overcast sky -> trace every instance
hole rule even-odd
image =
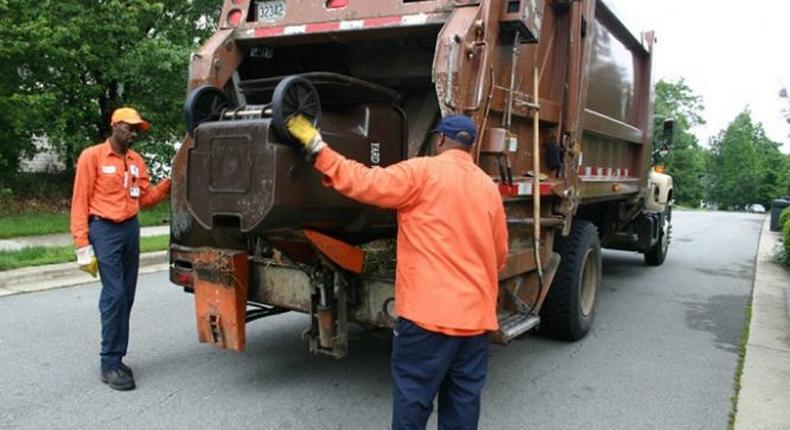
[[[777,96],[783,85],[790,86],[790,39],[785,31],[790,23],[790,0],[605,0],[638,36],[640,31],[652,29],[656,31],[658,40],[654,60],[655,79],[675,79],[683,77],[691,88],[704,99],[706,125],[693,130],[703,145],[707,145],[709,138],[716,135],[724,128],[748,105],[751,110],[753,119],[762,123],[769,137],[773,140],[784,144],[783,151],[790,154],[790,125],[782,119],[781,110],[790,106]]]

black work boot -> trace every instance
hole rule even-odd
[[[112,389],[123,391],[131,390],[135,388],[135,383],[133,377],[120,368],[114,369],[101,369],[101,382],[108,384]]]
[[[120,369],[126,373],[131,377],[133,378],[133,373],[132,369],[125,364],[123,363],[120,364]]]

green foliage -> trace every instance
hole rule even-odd
[[[160,235],[158,236],[142,237],[140,244],[140,252],[143,253],[167,250],[169,246],[170,236],[168,235]]]
[[[69,232],[69,214],[45,213],[31,213],[27,212],[14,215],[0,217],[0,239],[5,239],[18,237],[43,235]]]
[[[702,114],[704,110],[703,100],[700,96],[695,94],[691,88],[686,84],[685,80],[681,78],[677,82],[660,80],[655,86],[655,91],[656,97],[654,107],[655,114],[663,118],[673,118],[676,122],[676,129],[688,130],[695,126],[705,124]],[[656,131],[660,132],[660,128]]]
[[[654,145],[660,145],[663,137],[663,122],[667,119],[673,119],[675,123],[670,152],[666,157],[655,161],[665,163],[667,171],[673,178],[674,184],[674,198],[678,203],[692,207],[698,207],[700,203],[705,197],[704,193],[705,189],[704,185],[706,166],[708,162],[708,152],[699,145],[697,139],[690,131],[692,127],[703,124],[702,113],[704,109],[701,98],[688,87],[683,79],[676,82],[666,81],[659,81],[655,88],[654,123]]]
[[[655,88],[654,145],[661,145],[663,135],[663,123],[665,119],[674,119],[675,123],[671,149],[668,155],[654,161],[666,164],[667,172],[674,177],[674,199],[681,205],[697,207],[702,200],[715,202],[723,209],[743,209],[747,204],[760,203],[768,208],[770,201],[781,195],[790,194],[790,156],[781,153],[779,144],[768,139],[761,124],[753,122],[749,109],[744,110],[717,138],[713,139],[710,150],[701,147],[697,139],[691,132],[691,128],[705,123],[702,117],[704,108],[702,99],[681,79],[677,81],[659,81]]]
[[[45,208],[44,211],[28,211],[12,214],[0,214],[0,239],[64,233],[68,233],[70,229],[70,214],[66,212],[53,213],[50,208]],[[141,227],[166,225],[169,220],[169,200],[154,207],[142,211],[138,214]]]
[[[69,199],[72,193],[73,185],[72,177],[68,174],[63,173],[27,172],[20,172],[15,175],[9,175],[0,179],[1,184],[0,188],[6,188],[10,190],[7,196],[10,200],[10,203],[17,203],[24,200],[35,199],[50,200],[54,202],[65,199]],[[0,214],[7,212],[6,208],[13,210],[13,204],[8,207],[0,208]]]
[[[790,221],[790,206],[788,206],[780,213],[779,224],[780,228],[782,228],[787,225]]]
[[[0,170],[6,172],[16,172],[19,164],[19,155],[29,153],[33,150],[33,144],[29,134],[19,127],[20,122],[17,107],[13,101],[13,97],[21,84],[22,78],[17,67],[24,57],[25,45],[22,38],[23,33],[21,29],[16,26],[16,20],[23,20],[30,16],[33,10],[25,10],[17,11],[20,2],[12,0],[0,0],[0,56],[0,119]],[[0,178],[0,183],[4,183],[5,175]],[[28,1],[30,6],[34,5],[33,1]]]
[[[773,199],[781,195],[784,186],[781,182],[784,175],[783,171],[788,165],[787,157],[779,151],[780,144],[769,139],[760,123],[756,123],[752,120],[750,111],[746,109],[716,138],[712,140],[712,161],[710,165],[711,183],[711,198],[723,208],[740,209],[751,203],[760,203],[767,207]]]
[[[155,206],[139,212],[140,226],[159,226],[168,224],[170,215],[170,202],[167,198],[165,201]]]
[[[2,202],[2,206],[5,207],[9,206],[11,201],[12,201],[14,196],[14,192],[13,189],[9,188],[0,188],[0,202]]]
[[[0,37],[3,41],[0,51],[0,116],[7,120],[0,123],[0,168],[15,167],[17,154],[32,152],[30,136],[47,136],[68,168],[72,169],[77,155],[85,147],[103,140],[109,133],[109,118],[115,108],[129,104],[137,109],[154,124],[150,136],[136,148],[139,152],[153,156],[157,161],[168,163],[174,152],[172,144],[184,134],[181,111],[186,85],[189,56],[213,30],[213,19],[217,16],[222,2],[214,0],[175,1],[123,0],[90,1],[86,0],[57,1],[53,0],[0,0]]]
[[[737,413],[738,398],[742,387],[742,378],[747,350],[747,346],[750,332],[750,323],[752,318],[753,308],[751,299],[745,308],[744,315],[744,321],[738,351],[738,359],[733,384],[733,393],[731,397],[731,410],[728,419],[728,430],[734,430],[735,426],[735,420]]]
[[[60,247],[31,247],[16,251],[0,251],[0,271],[9,270],[25,267],[36,266],[74,261],[76,261],[73,246],[62,246]]]
[[[76,261],[76,258],[73,246],[48,247],[31,247],[16,251],[0,251],[0,271],[10,270],[25,267],[38,266]],[[150,252],[166,250],[169,245],[169,235],[160,235],[162,236],[142,237],[140,243],[140,248],[141,252]]]
[[[790,155],[785,154],[776,175],[778,187],[781,193],[773,197],[775,198],[781,196],[790,196]]]
[[[790,264],[790,222],[786,222],[783,227],[784,245],[784,251],[786,263]]]

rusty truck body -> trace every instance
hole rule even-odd
[[[664,262],[671,237],[672,178],[653,171],[652,89],[651,72],[653,33],[633,34],[602,0],[225,0],[217,31],[191,59],[186,118],[189,134],[178,151],[173,170],[170,263],[170,280],[194,294],[199,340],[224,348],[244,350],[246,322],[292,310],[311,315],[304,334],[311,351],[340,358],[346,354],[348,323],[381,329],[394,325],[395,213],[357,203],[322,185],[320,176],[283,131],[284,118],[295,112],[310,113],[333,149],[370,166],[386,166],[408,158],[433,154],[436,136],[430,132],[442,115],[456,113],[471,116],[480,131],[472,157],[498,184],[506,209],[510,243],[506,266],[500,273],[498,309],[500,328],[491,338],[503,344],[536,327],[557,338],[575,340],[585,336],[592,323],[601,276],[601,247],[642,252],[649,266]]]

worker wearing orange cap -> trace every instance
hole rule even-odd
[[[98,270],[101,275],[102,286],[99,303],[101,318],[101,381],[118,390],[129,390],[135,388],[132,370],[121,361],[127,351],[130,313],[134,299],[138,272],[140,227],[137,217],[139,209],[156,205],[169,195],[170,180],[166,179],[155,186],[151,185],[146,165],[142,157],[130,149],[140,131],[147,131],[150,126],[133,108],[124,107],[114,111],[111,118],[112,134],[106,141],[85,149],[78,158],[71,208],[71,231],[75,246],[79,268],[95,277]]]
[[[498,269],[503,267],[508,251],[508,236],[503,201],[492,179],[476,165],[470,153],[477,134],[475,124],[466,116],[453,115],[442,118],[437,131],[441,134],[436,157],[418,157],[384,168],[371,168],[346,158],[329,148],[313,125],[303,116],[293,117],[287,124],[290,133],[302,143],[306,152],[315,158],[315,168],[324,174],[324,183],[341,193],[362,202],[398,211],[397,263],[395,286],[396,312],[398,316],[394,333],[391,365],[394,382],[392,429],[424,429],[438,392],[439,429],[476,429],[480,410],[480,396],[487,372],[488,332],[498,330],[496,308],[498,289]]]

